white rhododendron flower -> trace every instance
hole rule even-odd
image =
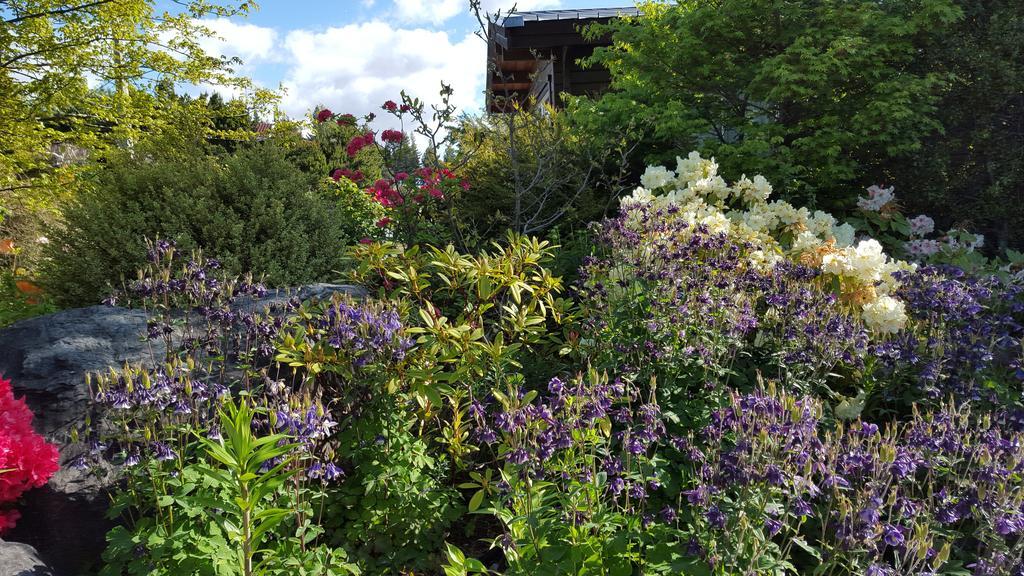
[[[674,206],[669,213],[691,224],[691,231],[702,225],[712,234],[728,234],[734,239],[750,243],[753,247],[747,256],[752,267],[768,271],[784,258],[778,238],[792,237],[789,253],[795,259],[813,251],[821,253],[820,271],[842,278],[840,285],[844,298],[861,306],[863,322],[875,333],[888,334],[900,331],[907,322],[905,304],[892,296],[900,284],[895,272],[916,270],[915,264],[888,258],[877,239],[864,239],[854,245],[855,229],[848,223],[840,223],[829,213],[819,210],[813,212],[781,200],[766,202],[773,190],[771,184],[760,174],[749,180],[745,175],[731,187],[717,174],[718,166],[714,159],[706,160],[693,151],[685,159],[678,157],[676,173],[662,166],[648,166],[641,179],[643,185],[619,202],[624,207],[650,204],[658,208]],[[879,210],[894,200],[893,188],[870,187],[868,197],[859,199],[858,205],[865,210]],[[980,246],[983,238],[952,230],[947,238],[951,246]],[[914,254],[940,249],[937,241],[915,240],[907,243],[908,251]],[[914,234],[926,234],[933,230],[934,222],[925,215],[910,221]],[[731,198],[744,205],[746,209],[730,209],[727,203]],[[675,189],[656,196],[651,190],[665,190],[674,183]],[[679,239],[683,240],[693,232],[685,232]]]
[[[858,198],[857,206],[860,208],[867,211],[880,211],[885,205],[894,200],[894,187],[882,188],[876,185],[867,188],[868,196]]]
[[[676,177],[675,173],[662,166],[649,166],[641,177],[641,184],[646,188],[652,190],[660,188],[674,182]]]
[[[780,200],[768,204],[768,208],[773,211],[776,217],[781,224],[788,226],[796,224],[804,224],[807,220],[809,216],[809,212],[806,208],[802,207],[798,209],[787,202]]]
[[[624,208],[632,205],[643,204],[647,204],[652,202],[654,198],[650,191],[643,187],[638,187],[633,192],[631,196],[625,196],[620,199],[620,206]]]
[[[750,253],[748,257],[751,265],[765,271],[771,270],[775,265],[783,259],[781,255],[771,250],[757,250]]]
[[[854,276],[864,284],[870,284],[879,280],[886,264],[887,258],[880,243],[872,238],[858,243],[850,255],[850,264]]]
[[[791,249],[791,251],[798,254],[810,251],[822,246],[823,242],[817,235],[809,231],[802,231],[794,240]]]
[[[716,175],[690,182],[689,189],[699,196],[712,199],[719,203],[723,202],[730,196],[730,190],[727,184],[723,178]]]
[[[820,237],[825,238],[831,235],[833,229],[837,223],[836,219],[830,214],[817,209],[813,214],[806,224],[809,230]]]
[[[838,247],[846,247],[852,245],[855,235],[855,229],[848,223],[843,223],[843,224],[832,229],[832,236],[835,240]]]
[[[911,231],[911,235],[916,236],[924,236],[933,232],[935,228],[935,224],[934,220],[926,215],[920,215],[908,221]]]
[[[734,196],[750,205],[766,202],[773,189],[770,183],[761,175],[755,175],[753,180],[748,179],[745,174],[733,185],[733,190]]]
[[[691,183],[705,178],[709,178],[717,175],[718,166],[714,159],[707,160],[700,157],[699,153],[692,151],[686,159],[677,157],[677,168],[679,187],[684,189]]]
[[[863,305],[862,317],[866,325],[871,329],[881,334],[890,334],[899,332],[906,325],[907,317],[904,302],[887,295],[879,296],[875,301]]]

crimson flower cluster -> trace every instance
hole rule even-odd
[[[375,141],[375,135],[372,131],[368,131],[363,134],[353,137],[348,143],[346,147],[346,153],[351,158],[355,157],[360,151],[367,147],[374,145]]]
[[[347,179],[354,183],[359,184],[366,178],[361,171],[343,168],[339,168],[331,171],[331,178],[336,182],[343,178]]]
[[[58,469],[58,448],[49,443],[32,429],[33,414],[23,399],[15,399],[10,380],[0,378],[0,535],[12,528],[21,515],[16,509],[10,507],[22,494],[33,488],[43,486]]]

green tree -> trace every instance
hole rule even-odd
[[[1006,208],[1019,207],[1024,198],[1024,3],[1014,0],[957,0],[965,16],[937,42],[921,53],[922,65],[949,74],[953,80],[937,106],[937,117],[944,127],[943,133],[927,139],[920,153],[891,169],[892,178],[902,201],[910,211],[932,215],[944,227],[956,226],[986,234],[989,248],[1024,247],[1024,210]]]
[[[822,0],[802,2],[787,0],[683,0],[673,4],[642,3],[640,17],[616,20],[587,30],[591,38],[612,34],[614,45],[596,50],[591,62],[606,66],[612,74],[612,90],[595,102],[577,102],[577,118],[610,135],[630,118],[639,120],[649,132],[641,152],[646,160],[671,163],[679,151],[697,150],[718,160],[726,172],[755,171],[764,174],[784,192],[798,200],[828,205],[837,198],[852,198],[851,189],[878,178],[887,161],[919,152],[925,139],[942,131],[937,111],[942,91],[949,83],[948,73],[921,65],[922,50],[938,41],[963,14],[954,0],[909,0],[891,3],[874,0]]]
[[[195,129],[208,132],[216,129],[206,118],[206,102],[178,100],[172,92],[176,85],[205,83],[232,87],[248,95],[250,104],[256,108],[271,101],[271,93],[254,89],[248,80],[235,76],[233,67],[239,60],[207,55],[198,42],[214,32],[200,23],[202,18],[246,14],[255,3],[228,0],[223,5],[203,0],[182,0],[176,13],[158,10],[156,0],[5,0],[0,7],[0,207],[15,215],[55,209],[78,190],[79,174],[116,148],[130,149],[144,139],[181,126],[181,115],[195,116]]]

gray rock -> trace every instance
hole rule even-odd
[[[35,549],[28,545],[14,542],[6,542],[0,539],[0,576],[52,576],[53,572],[38,556]]]
[[[85,379],[87,373],[105,372],[110,368],[127,364],[150,368],[165,357],[163,342],[145,342],[146,318],[143,311],[117,307],[91,306],[24,320],[0,331],[0,376],[11,379],[16,396],[23,396],[34,413],[36,430],[61,447],[61,468],[44,488],[27,492],[21,507],[22,517],[10,537],[33,545],[58,573],[79,574],[96,562],[105,545],[105,534],[112,525],[103,517],[109,501],[106,491],[116,476],[111,470],[77,470],[69,465],[83,448],[68,443],[69,431],[83,420],[88,406],[89,391]],[[366,292],[359,287],[331,284],[315,284],[294,289],[273,291],[260,299],[241,298],[236,301],[236,312],[260,311],[267,307],[280,309],[291,299],[323,299],[340,292],[355,298],[365,298]]]

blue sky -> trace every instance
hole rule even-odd
[[[440,79],[455,87],[454,102],[464,111],[473,112],[481,109],[485,64],[485,43],[473,34],[477,27],[466,0],[260,0],[258,9],[245,18],[211,20],[206,23],[217,32],[220,39],[204,42],[204,49],[215,55],[237,56],[246,63],[239,71],[267,88],[284,88],[280,107],[292,117],[300,116],[319,103],[335,111],[362,114],[378,111],[383,100],[396,99],[402,89],[429,102],[436,101]],[[518,0],[518,10],[608,7],[633,5],[629,0]],[[512,2],[502,0],[481,0],[488,11],[510,9]]]

